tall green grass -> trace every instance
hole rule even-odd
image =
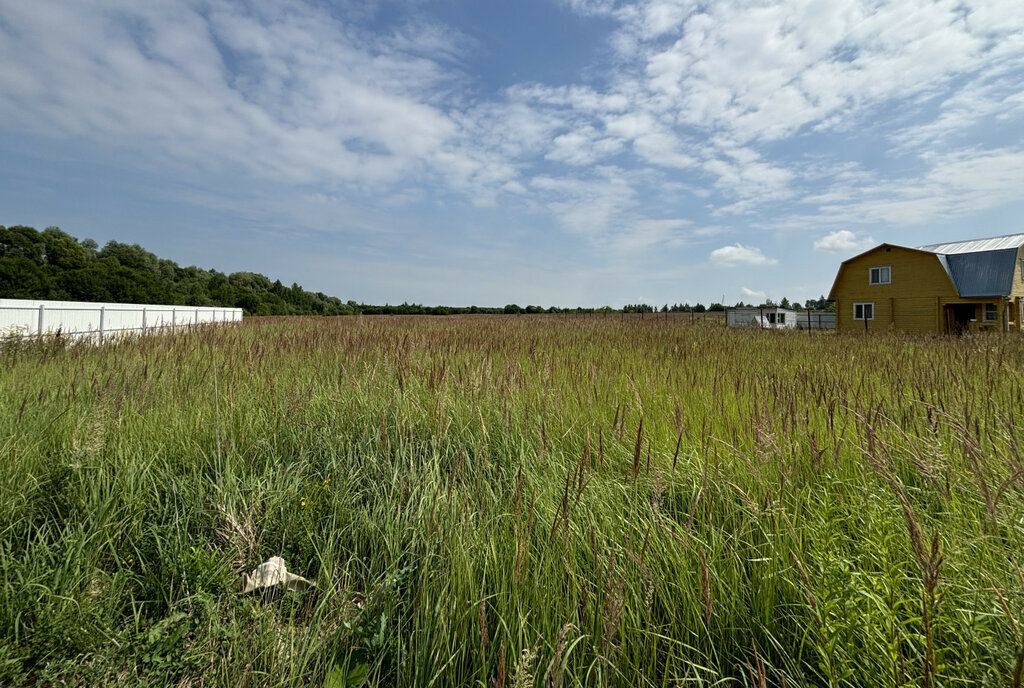
[[[1024,340],[1000,336],[954,339],[742,331],[680,319],[593,317],[265,319],[102,346],[5,343],[0,355],[0,683],[28,685],[397,686],[751,685],[877,686],[1020,685],[1024,594]],[[242,574],[274,554],[319,585],[315,590],[246,597],[233,589]]]

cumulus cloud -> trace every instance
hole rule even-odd
[[[838,230],[818,239],[814,243],[814,250],[833,253],[857,253],[869,249],[877,243],[871,236],[858,237],[855,233],[849,230]]]
[[[794,186],[807,183],[791,160],[762,158],[761,152],[769,145],[807,135],[848,135],[881,108],[900,104],[902,117],[892,121],[889,136],[903,150],[913,150],[929,163],[936,154],[952,154],[941,146],[986,121],[1000,124],[1011,137],[1024,116],[1024,105],[1019,86],[1024,65],[1024,19],[1012,0],[906,0],[899,2],[852,0],[819,3],[785,0],[753,4],[732,0],[703,4],[688,0],[643,0],[615,5],[577,0],[569,4],[587,15],[600,10],[620,23],[614,40],[622,65],[615,74],[613,90],[631,105],[602,118],[598,112],[592,126],[630,145],[633,152],[651,165],[698,165],[725,199],[716,205],[720,214],[746,213],[797,195]],[[898,204],[876,212],[906,218],[925,214],[923,204]],[[1001,202],[985,183],[979,202],[988,207]],[[836,189],[824,189],[821,196],[837,193]],[[939,205],[945,205],[945,194],[938,194]],[[940,97],[937,114],[931,103]]]
[[[85,4],[46,0],[28,3],[0,1],[0,124],[48,137],[67,137],[135,151],[217,172],[237,170],[262,179],[289,184],[318,184],[332,189],[347,188],[359,195],[391,194],[396,185],[442,183],[473,198],[499,189],[516,178],[513,161],[521,148],[548,137],[549,129],[540,114],[503,108],[498,118],[480,107],[452,111],[442,97],[459,83],[460,74],[444,65],[459,59],[468,43],[457,32],[430,22],[407,22],[389,35],[378,35],[341,21],[318,5],[294,2],[282,7],[215,0],[202,10],[184,2],[150,3],[97,2]],[[491,123],[486,137],[480,138],[480,121]]]
[[[481,207],[510,206],[549,214],[567,234],[611,251],[685,245],[700,236],[690,223],[725,225],[741,214],[815,233],[837,230],[814,243],[817,251],[852,251],[871,239],[848,229],[879,222],[913,224],[985,210],[1020,199],[1024,181],[1024,146],[1017,135],[1024,122],[1024,16],[1015,0],[768,0],[752,4],[743,0],[562,0],[563,7],[612,26],[611,51],[601,78],[569,78],[557,85],[530,79],[498,87],[472,69],[482,43],[418,12],[384,30],[375,22],[311,2],[251,3],[234,0],[146,3],[0,0],[0,131],[121,148],[158,167],[171,162],[227,176],[237,173],[349,201],[454,197]],[[887,168],[818,174],[815,166],[841,168],[851,153],[871,145],[844,145],[875,113],[900,113],[874,119],[869,134],[904,158]],[[757,249],[735,244],[711,252],[716,264],[773,264]],[[1002,127],[1006,135],[969,136],[990,124]]]
[[[737,265],[770,265],[778,263],[776,259],[765,256],[760,248],[745,246],[737,242],[733,245],[717,248],[711,252],[710,259],[713,264],[729,267]]]
[[[762,299],[766,298],[766,292],[761,290],[754,290],[747,287],[742,287],[741,291],[745,296],[753,298]]]

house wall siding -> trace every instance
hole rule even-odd
[[[1007,314],[1008,325],[1008,329],[1015,331],[1022,331],[1024,327],[1022,315],[1022,303],[1024,303],[1024,272],[1022,272],[1021,261],[1024,260],[1024,246],[1018,248],[1017,257],[1015,264],[1014,275],[1011,289],[1009,310]]]
[[[951,280],[935,254],[892,246],[883,245],[843,264],[830,296],[836,301],[838,332],[865,331],[865,321],[854,320],[854,302],[874,302],[874,320],[867,322],[867,331],[895,329],[917,332],[945,332],[943,306],[948,303],[970,302],[959,298]],[[891,265],[891,283],[886,285],[873,285],[869,284],[870,268]]]

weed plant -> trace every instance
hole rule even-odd
[[[732,330],[679,317],[493,317],[424,318],[384,317],[251,319],[241,323],[97,345],[7,340],[0,353],[0,685],[403,686],[1021,686],[1024,606],[1024,339],[1014,336],[926,338]],[[275,554],[318,587],[245,596],[235,589],[243,574]]]

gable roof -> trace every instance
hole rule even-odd
[[[989,250],[964,253],[951,253],[944,256],[948,272],[961,298],[1010,295],[1016,264],[1017,248],[1005,248],[1000,250]]]
[[[1019,233],[988,238],[976,239],[927,245],[917,247],[917,249],[945,255],[1008,249],[1017,249],[1024,244],[1024,233]]]
[[[965,298],[1007,296],[1011,293],[1018,249],[1024,245],[1024,233],[996,237],[911,247],[884,243],[846,260],[841,265],[828,298],[832,300],[841,275],[847,264],[863,256],[885,247],[898,248],[906,250],[933,254],[950,279],[959,296]]]

